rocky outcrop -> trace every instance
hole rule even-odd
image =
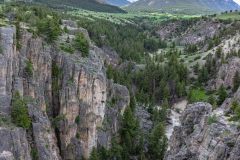
[[[106,76],[104,64],[105,57],[102,50],[90,43],[90,53],[88,58],[83,58],[80,53],[68,54],[58,50],[55,46],[46,44],[42,38],[34,38],[32,34],[23,29],[21,32],[21,49],[17,51],[16,46],[15,31],[15,27],[0,27],[1,37],[1,43],[3,52],[0,56],[0,122],[2,118],[11,119],[11,103],[12,97],[15,92],[19,92],[27,101],[29,114],[32,120],[32,127],[26,131],[26,130],[17,127],[13,124],[0,123],[0,134],[2,138],[0,140],[0,159],[15,159],[17,158],[27,160],[32,158],[30,153],[34,151],[38,158],[42,160],[79,159],[83,157],[87,158],[93,148],[98,146],[99,136],[98,128],[101,128],[106,115],[112,116],[107,108],[106,110],[108,94],[118,98],[114,112],[116,115],[122,115],[130,100],[128,91],[126,87],[115,84],[109,85]],[[77,32],[82,32],[88,37],[86,30],[82,29],[76,29],[76,24],[69,21],[64,21],[63,24],[68,26],[71,36]],[[117,127],[120,116],[117,116],[114,123],[116,129]]]
[[[232,57],[234,58],[230,58],[227,63],[222,65],[219,70],[217,74],[217,78],[215,80],[215,88],[218,89],[221,85],[225,85],[223,86],[227,88],[229,87],[233,87],[233,80],[236,73],[236,72],[240,70],[240,58],[236,57]]]
[[[137,118],[138,119],[140,128],[143,132],[144,133],[150,133],[150,132],[153,127],[153,122],[152,122],[150,113],[145,109],[147,108],[143,108],[145,107],[141,105],[137,105],[135,113],[135,115]]]
[[[204,159],[215,160],[223,159],[234,160],[239,159],[239,153],[235,153],[239,148],[239,140],[240,134],[235,125],[230,124],[225,116],[222,107],[212,112],[211,104],[205,103],[194,103],[196,104],[189,105],[181,117],[181,126],[175,127],[174,132],[170,140],[170,149],[167,153],[165,157],[166,160],[181,160],[185,159],[192,160],[206,160]]]
[[[121,126],[121,118],[127,106],[129,105],[130,101],[130,96],[127,87],[113,83],[112,81],[109,81],[108,86],[109,89],[108,94],[108,99],[106,107],[106,114],[103,123],[102,127],[98,129],[98,145],[106,148],[110,148],[111,146],[111,141],[113,137],[117,134]]]
[[[161,38],[166,40],[170,39],[174,39],[176,43],[182,45],[191,44],[199,44],[203,42],[208,38],[212,38],[214,35],[218,34],[220,30],[223,26],[223,24],[217,21],[213,21],[209,19],[200,19],[195,21],[193,20],[190,21],[186,20],[181,20],[164,24],[160,26],[159,27],[156,32],[160,37]]]
[[[0,127],[0,134],[1,138],[0,149],[0,160],[13,160],[17,158],[23,160],[27,159],[25,160],[31,159],[30,153],[30,149],[29,144],[26,137],[26,132],[24,129],[20,128],[14,128],[4,127]]]

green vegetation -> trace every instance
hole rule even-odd
[[[137,100],[144,103],[153,102],[159,102],[165,99],[169,100],[186,95],[185,87],[187,83],[188,79],[188,70],[186,66],[181,62],[178,60],[176,51],[171,51],[167,54],[168,56],[168,62],[162,65],[151,60],[147,61],[147,63],[144,69],[136,73],[133,77],[134,84],[138,87],[138,92],[136,96]]]
[[[221,105],[227,97],[228,95],[224,86],[222,84],[221,86],[218,90],[218,105]]]
[[[169,23],[175,23],[180,26],[171,36],[179,35],[186,31],[197,23],[201,18],[206,22],[211,19],[207,17],[189,19],[189,17],[182,18],[181,15],[166,14],[160,13],[149,13],[143,16],[142,12],[138,13],[120,14],[96,13],[80,10],[73,10],[64,14],[48,8],[36,6],[11,5],[2,8],[5,14],[14,15],[13,20],[17,30],[16,37],[16,46],[20,49],[21,32],[26,29],[33,34],[33,38],[39,36],[47,42],[42,47],[60,49],[67,53],[72,54],[79,50],[80,55],[67,55],[67,57],[89,57],[90,45],[88,40],[84,33],[80,32],[75,34],[75,38],[67,34],[73,31],[61,26],[63,18],[71,19],[78,22],[78,27],[86,28],[93,43],[100,47],[106,47],[117,51],[121,59],[118,66],[113,66],[106,60],[105,66],[108,79],[112,79],[116,83],[124,85],[128,88],[130,95],[130,103],[122,117],[119,132],[113,137],[111,148],[107,149],[100,147],[93,149],[90,159],[94,160],[117,159],[150,159],[163,160],[167,147],[167,139],[165,135],[165,128],[168,112],[173,102],[187,97],[190,103],[202,101],[211,103],[215,107],[222,104],[228,95],[226,89],[221,85],[216,95],[215,91],[207,94],[204,88],[209,80],[215,78],[216,73],[221,65],[225,60],[222,47],[218,47],[215,53],[204,53],[204,59],[201,52],[203,46],[211,49],[217,45],[222,41],[221,35],[217,35],[199,44],[190,44],[183,47],[176,37],[176,42],[172,39],[162,40],[160,36],[156,34],[160,26]],[[28,128],[31,126],[31,120],[28,115],[25,99],[21,97],[17,94],[13,99],[13,107],[12,118],[14,123],[18,126]],[[61,64],[52,61],[52,96],[53,98],[52,105],[57,107],[59,102],[54,99],[59,99],[63,72],[61,68]],[[147,133],[141,131],[138,120],[135,116],[136,103],[144,106],[146,111],[150,114],[150,118],[153,123],[153,128]],[[50,114],[53,115],[52,124],[58,133],[60,123],[66,119],[65,115],[59,115],[58,110],[53,109]],[[115,109],[114,107],[121,101],[120,97],[113,97],[108,99],[107,104],[109,110]],[[28,59],[24,72],[29,77],[33,76],[33,63]],[[239,88],[240,82],[238,71],[234,78],[234,82],[233,93]],[[219,33],[227,34],[236,32],[231,32],[232,26],[237,28],[237,23],[233,22],[230,26]],[[239,105],[234,104],[232,108],[236,119],[239,119]],[[215,115],[208,118],[208,125],[217,122],[216,115]],[[73,85],[74,81],[73,76],[66,80],[68,85]],[[78,115],[75,119],[75,123],[79,125],[82,117]],[[240,51],[227,56],[240,56]],[[80,140],[82,135],[77,131],[76,138]],[[62,37],[69,37],[63,41],[58,37],[63,33]],[[5,119],[0,119],[0,123],[4,123]],[[57,2],[52,0],[49,3]],[[190,71],[194,72],[193,76]]]
[[[0,44],[0,55],[4,54],[3,53],[3,48]]]
[[[13,123],[11,123],[11,118],[8,117],[0,114],[0,126],[5,126],[3,125],[9,126]]]
[[[233,92],[236,92],[238,89],[240,85],[240,76],[238,71],[236,71],[236,72],[233,79],[233,90],[232,88]]]
[[[51,17],[47,16],[49,17],[44,18],[37,22],[37,32],[39,35],[43,35],[45,37],[47,42],[51,43],[55,41],[61,33],[61,31],[59,21],[61,21],[57,18],[55,17]]]
[[[239,12],[233,11],[235,12],[225,12],[216,16],[217,19],[224,20],[240,20],[240,12]]]
[[[6,14],[13,14],[15,19],[14,18],[15,22],[16,30],[17,49],[21,48],[20,40],[21,36],[20,26],[20,22],[24,22],[28,24],[29,28],[29,31],[33,32],[34,35],[37,34],[42,36],[50,43],[54,42],[62,32],[60,26],[60,18],[57,12],[53,11],[53,10],[46,7],[38,6],[32,6],[19,3],[13,3],[3,7],[3,11],[2,12]]]
[[[64,120],[65,119],[66,119],[65,115],[60,115],[56,116],[56,117],[52,119],[52,125],[56,128],[58,128],[60,124],[60,122]]]
[[[191,89],[188,95],[188,101],[191,103],[205,101],[205,103],[208,99],[208,96],[207,96],[205,91],[202,89]]]
[[[188,45],[185,47],[185,51],[190,54],[193,53],[197,52],[198,50],[198,49],[197,45],[191,44],[189,45]]]
[[[131,108],[129,106],[124,113],[122,122],[122,126],[120,131],[120,135],[121,141],[120,143],[123,148],[123,157],[128,158],[130,154],[131,155],[137,152],[136,148],[137,146],[137,141],[139,137],[138,133],[138,123],[132,112]]]
[[[39,159],[38,152],[39,151],[35,148],[31,148],[31,155],[32,159],[37,160]]]
[[[216,115],[211,115],[213,116],[209,116],[208,119],[208,125],[210,125],[217,122],[217,118]]]
[[[214,110],[217,106],[217,101],[214,95],[210,95],[208,99],[208,103],[210,103],[213,107]]]
[[[32,77],[33,75],[33,65],[31,61],[29,60],[27,60],[26,63],[25,71],[28,77]]]
[[[72,10],[72,7],[76,8],[80,8],[84,9],[89,10],[100,12],[125,13],[125,11],[117,7],[101,3],[98,2],[94,0],[59,0],[36,0],[36,2],[41,3],[45,5],[52,6],[50,7],[66,10]]]
[[[20,23],[18,20],[15,24],[16,28],[16,47],[18,50],[21,49],[21,45],[20,41],[21,37],[20,24]]]
[[[236,121],[240,122],[240,106],[238,102],[236,101],[235,100],[232,104],[231,108],[234,113],[233,118],[232,116],[230,120]]]
[[[75,40],[74,41],[74,48],[80,51],[81,51],[83,57],[88,57],[89,53],[89,43],[87,39],[85,37],[83,33],[78,33],[76,36]]]
[[[145,38],[142,32],[142,30],[134,25],[130,24],[122,25],[115,24],[105,20],[97,19],[93,21],[86,19],[81,19],[78,23],[80,27],[82,27],[86,28],[89,32],[91,38],[97,45],[101,47],[104,46],[110,46],[116,50],[122,59],[127,60],[132,60],[137,61],[139,62],[143,56],[145,50],[144,47],[144,40]]]
[[[80,124],[80,116],[78,115],[75,120],[76,125],[77,124]]]
[[[28,111],[26,99],[25,101],[24,98],[20,96],[19,92],[17,92],[13,95],[12,106],[11,116],[12,118],[12,122],[18,126],[19,127],[26,128],[24,129],[29,129],[31,126],[31,119],[28,114]]]
[[[58,92],[59,90],[59,86],[60,88],[59,83],[60,82],[58,82],[61,75],[62,75],[62,71],[58,66],[57,64],[53,62],[52,65],[52,87],[54,92]]]
[[[164,155],[167,149],[167,138],[165,134],[165,130],[164,125],[163,123],[158,123],[160,124],[156,125],[152,132],[150,136],[149,145],[149,154],[152,160],[153,159],[158,160],[162,160],[164,159]]]
[[[67,44],[60,44],[60,49],[65,52],[72,54],[73,54],[75,50],[71,45]]]

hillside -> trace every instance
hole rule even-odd
[[[107,3],[111,5],[118,6],[125,6],[130,4],[130,2],[126,0],[106,0],[106,4]]]
[[[152,13],[141,12],[121,14],[105,13],[76,9],[65,12],[45,5],[18,3],[7,3],[0,6],[0,136],[0,160],[173,160],[240,160],[240,23],[240,12],[234,11],[208,15],[193,15],[173,14],[156,12]],[[104,0],[97,0],[101,4],[105,4]],[[61,2],[56,0],[52,0],[48,3]],[[73,3],[80,4],[79,0]],[[69,7],[60,6],[64,9]],[[70,3],[74,1],[64,1]]]
[[[232,0],[221,0],[217,1],[213,0],[180,0],[182,1],[176,0],[167,0],[169,1],[161,0],[140,0],[130,5],[127,9],[132,10],[151,10],[167,12],[185,13],[189,14],[196,13],[203,13],[220,12],[228,10],[232,10],[239,9],[239,5],[237,4]]]
[[[42,4],[47,5],[54,8],[66,9],[69,7],[79,8],[93,11],[100,12],[118,13],[126,13],[125,11],[116,6],[111,5],[104,3],[103,2],[105,1],[93,0],[26,0],[17,0],[20,1],[38,3]],[[12,0],[8,0],[8,2],[10,1],[14,1]]]

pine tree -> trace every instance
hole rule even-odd
[[[170,90],[168,85],[166,85],[163,90],[163,99],[169,99],[170,97]]]
[[[26,128],[24,129],[29,129],[31,125],[31,118],[29,117],[27,105],[26,101],[20,96],[19,92],[16,92],[13,97],[12,103],[12,107],[11,116],[13,123],[17,125],[19,127]]]
[[[222,48],[220,47],[218,47],[215,53],[217,58],[221,58],[222,56]]]
[[[124,113],[123,118],[121,132],[120,130],[121,136],[121,144],[126,147],[124,147],[124,150],[128,150],[126,151],[130,154],[134,152],[135,151],[135,147],[136,141],[135,141],[138,137],[138,123],[134,116],[132,111],[130,107],[127,107],[127,108]]]
[[[164,126],[162,122],[160,122],[153,130],[150,136],[149,143],[149,154],[151,157],[151,159],[158,160],[163,160],[165,152],[166,152],[167,146],[167,138],[165,134],[165,130]]]
[[[225,88],[222,84],[218,91],[218,105],[221,105],[227,97],[227,93]]]
[[[99,159],[98,153],[96,148],[93,148],[93,149],[90,156],[89,160],[100,160],[100,157]]]
[[[236,92],[240,85],[240,76],[238,71],[236,71],[233,81],[233,92]]]
[[[208,98],[208,102],[213,106],[214,109],[217,105],[216,98],[212,95]]]

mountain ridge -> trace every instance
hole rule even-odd
[[[115,5],[116,6],[106,3],[105,4],[105,0],[0,0],[0,2],[16,2],[35,3],[43,4],[49,6],[53,8],[57,8],[64,9],[64,10],[69,7],[79,8],[93,11],[100,12],[119,13],[127,13],[124,10]]]
[[[230,10],[240,9],[240,7],[237,3],[232,0],[221,0],[217,1],[213,0],[183,0],[179,1],[175,0],[139,0],[139,1],[132,3],[129,7],[128,5],[127,9],[132,10],[152,10],[156,11],[173,12],[184,12],[188,13],[192,12],[195,13],[214,12],[221,12],[225,11]]]
[[[112,5],[117,6],[121,6],[119,7],[124,6],[131,4],[128,0],[106,0],[106,3]]]

